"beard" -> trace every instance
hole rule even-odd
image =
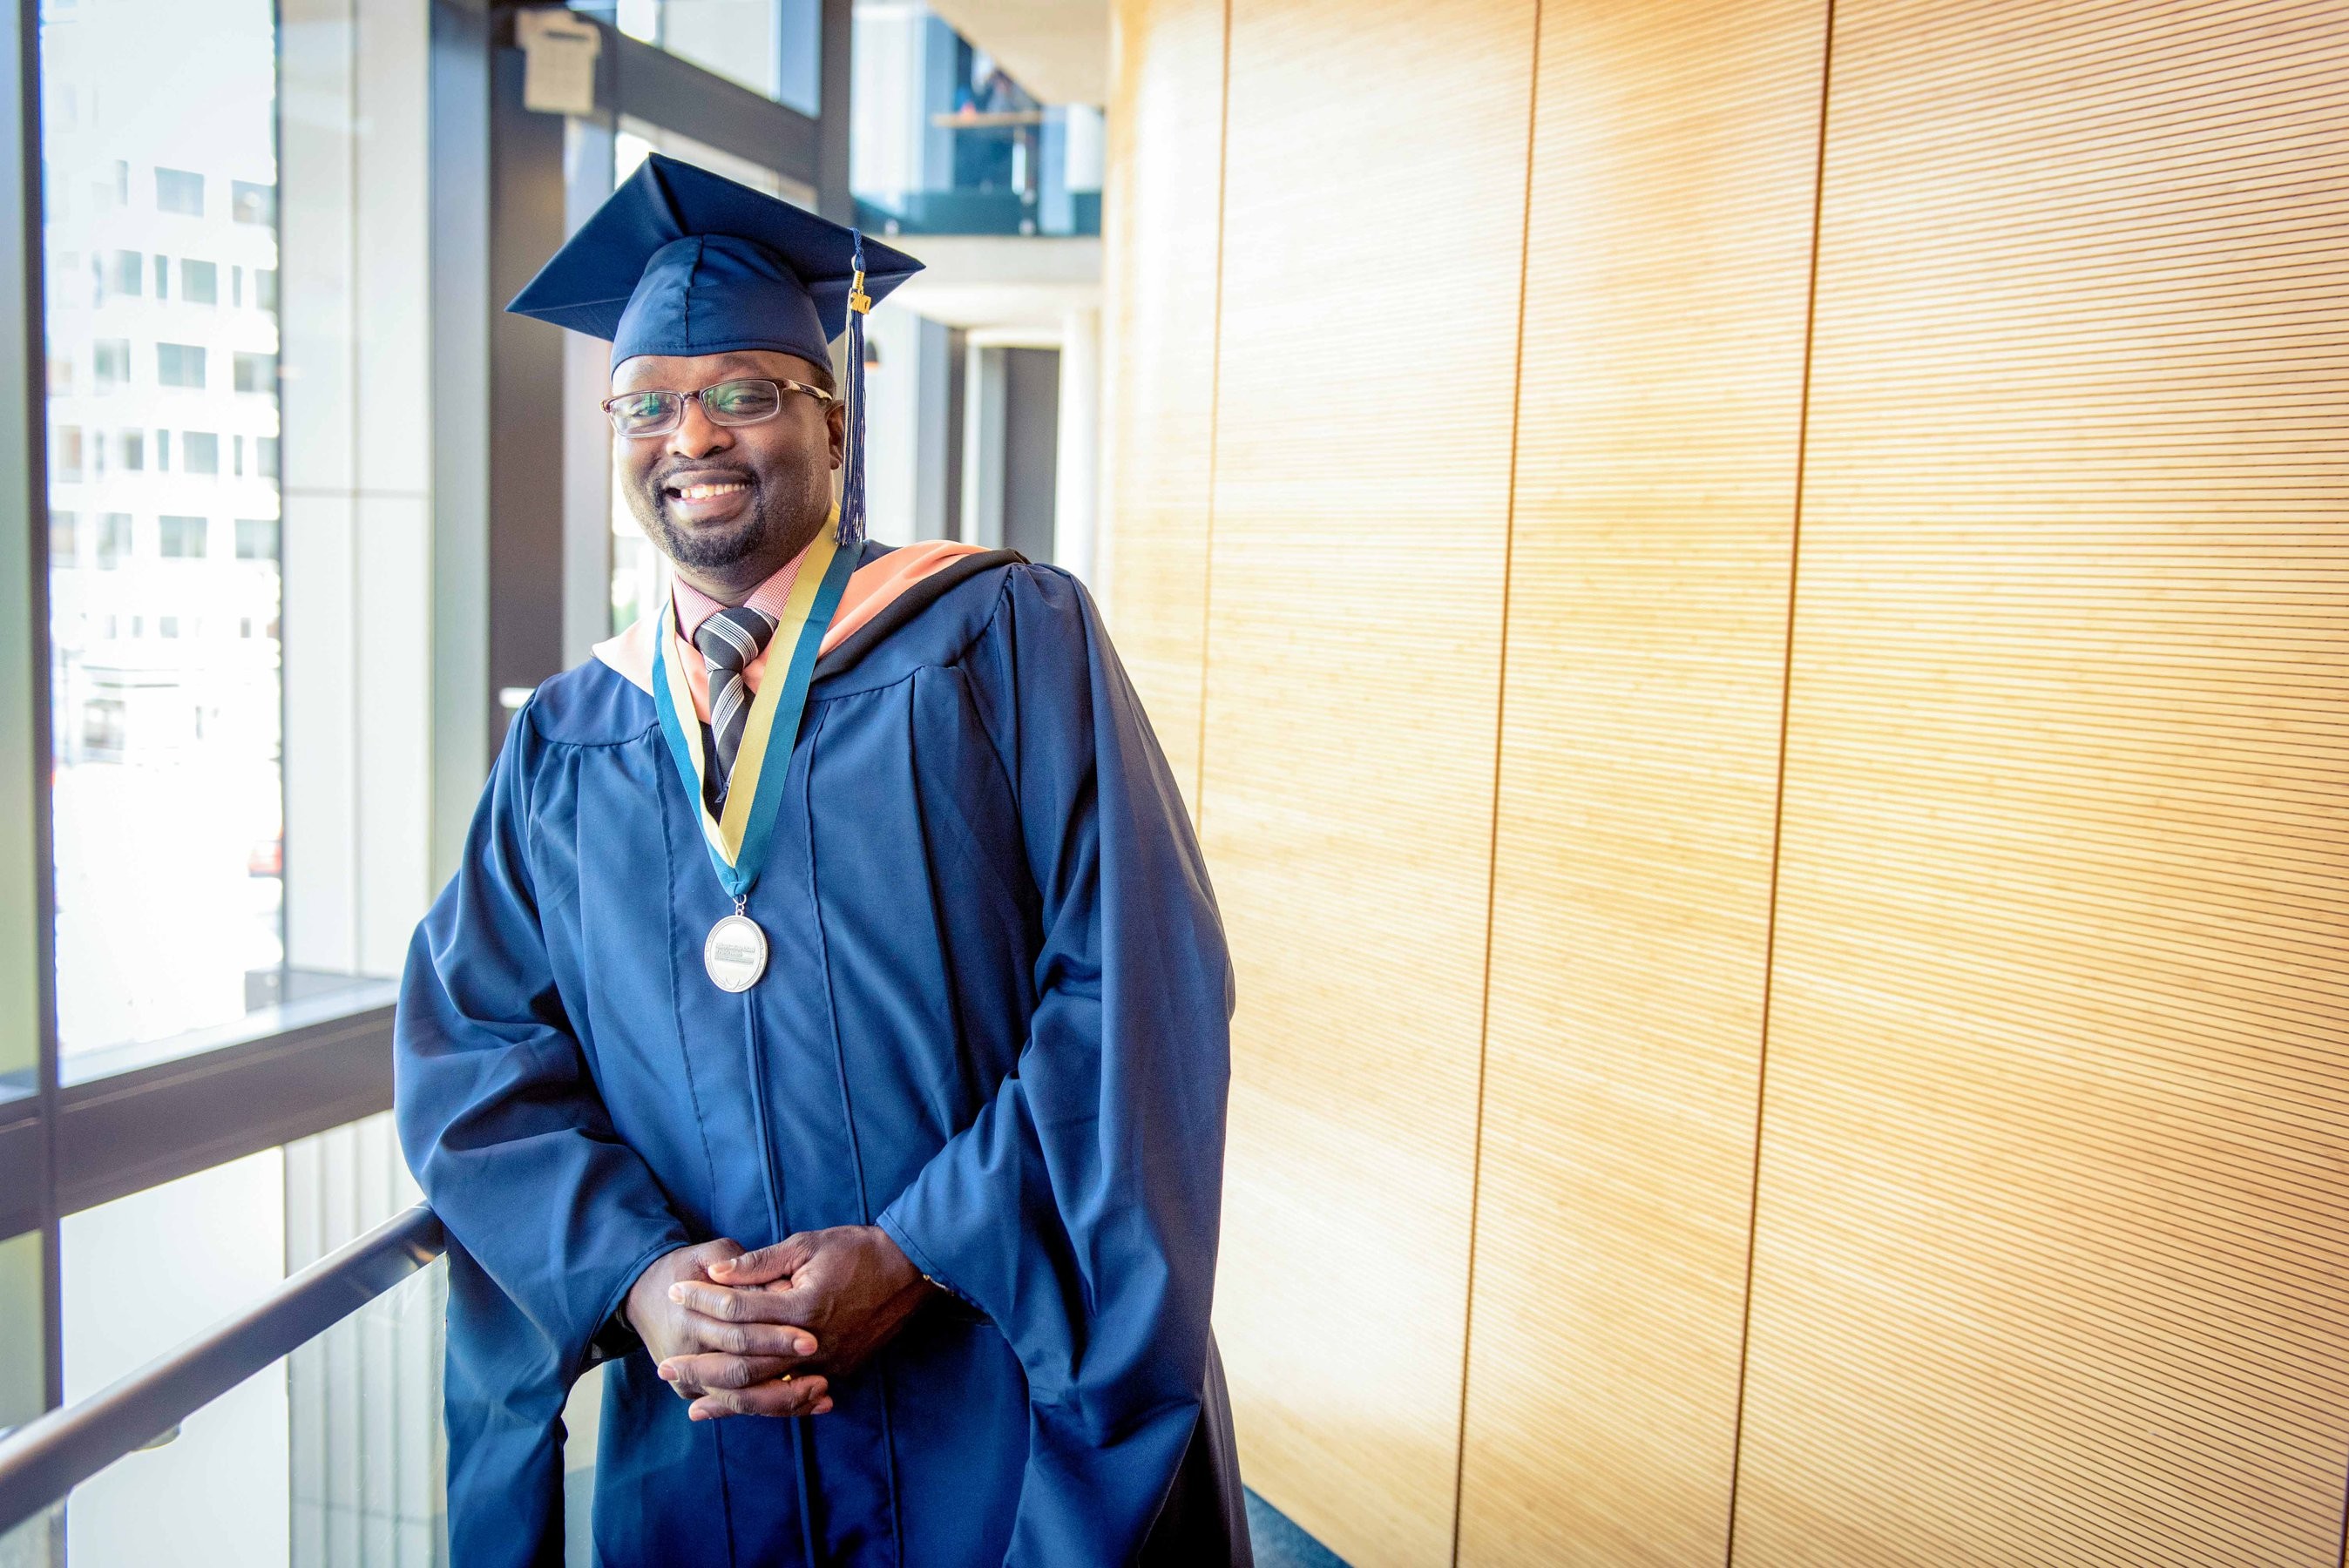
[[[746,480],[751,488],[740,514],[722,523],[689,525],[671,516],[665,487],[677,472],[657,476],[627,490],[628,507],[651,542],[676,564],[698,572],[725,573],[747,562],[771,561],[778,567],[805,548],[832,511],[830,471],[813,465],[763,475],[746,469],[698,470],[700,477]]]

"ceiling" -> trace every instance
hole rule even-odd
[[[931,9],[975,46],[992,55],[1012,78],[1044,103],[1103,105],[1107,101],[1110,46],[1108,0],[927,0]]]

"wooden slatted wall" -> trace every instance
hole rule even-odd
[[[1242,1458],[1259,1485],[1359,1568],[1442,1562],[1451,1542],[1467,1262],[1532,15],[1532,0],[1236,0],[1231,23],[1220,378],[1202,810],[1206,841],[1247,998],[1237,1026],[1218,1325],[1243,1418]]]
[[[1742,1563],[2339,1563],[2349,1402],[2349,425],[2348,253],[2349,9],[2336,4],[2034,5],[2029,0],[1840,0],[1837,15],[1737,1560]]]
[[[1212,472],[1225,0],[1118,0],[1104,216],[1105,245],[1123,261],[1104,276],[1107,363],[1119,368],[1104,384],[1104,483],[1112,525],[1104,529],[1098,587],[1122,655],[1195,816]]]
[[[2349,1456],[2349,646],[2342,133],[2349,128],[2349,4],[1867,0],[1123,0],[1112,231],[1112,622],[1194,796],[1238,957],[1241,989],[1220,1313],[1249,1481],[1362,1568],[1390,1563],[2338,1563]],[[1815,302],[1807,201],[1826,148]]]
[[[1459,1562],[1478,1564],[1719,1564],[1729,1519],[1820,96],[1824,0],[1706,0],[1667,6],[1550,0],[1543,8],[1496,864],[1487,1073]]]

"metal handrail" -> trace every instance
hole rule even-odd
[[[438,1257],[445,1246],[440,1222],[428,1207],[419,1204],[291,1276],[267,1297],[83,1401],[49,1412],[0,1440],[0,1536],[66,1496],[73,1487],[128,1453],[151,1444],[200,1408],[355,1312]]]

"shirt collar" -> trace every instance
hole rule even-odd
[[[672,576],[672,596],[678,632],[688,646],[701,624],[725,605],[687,583],[682,578]],[[746,607],[761,611],[780,624],[805,551],[759,584],[745,602]]]

